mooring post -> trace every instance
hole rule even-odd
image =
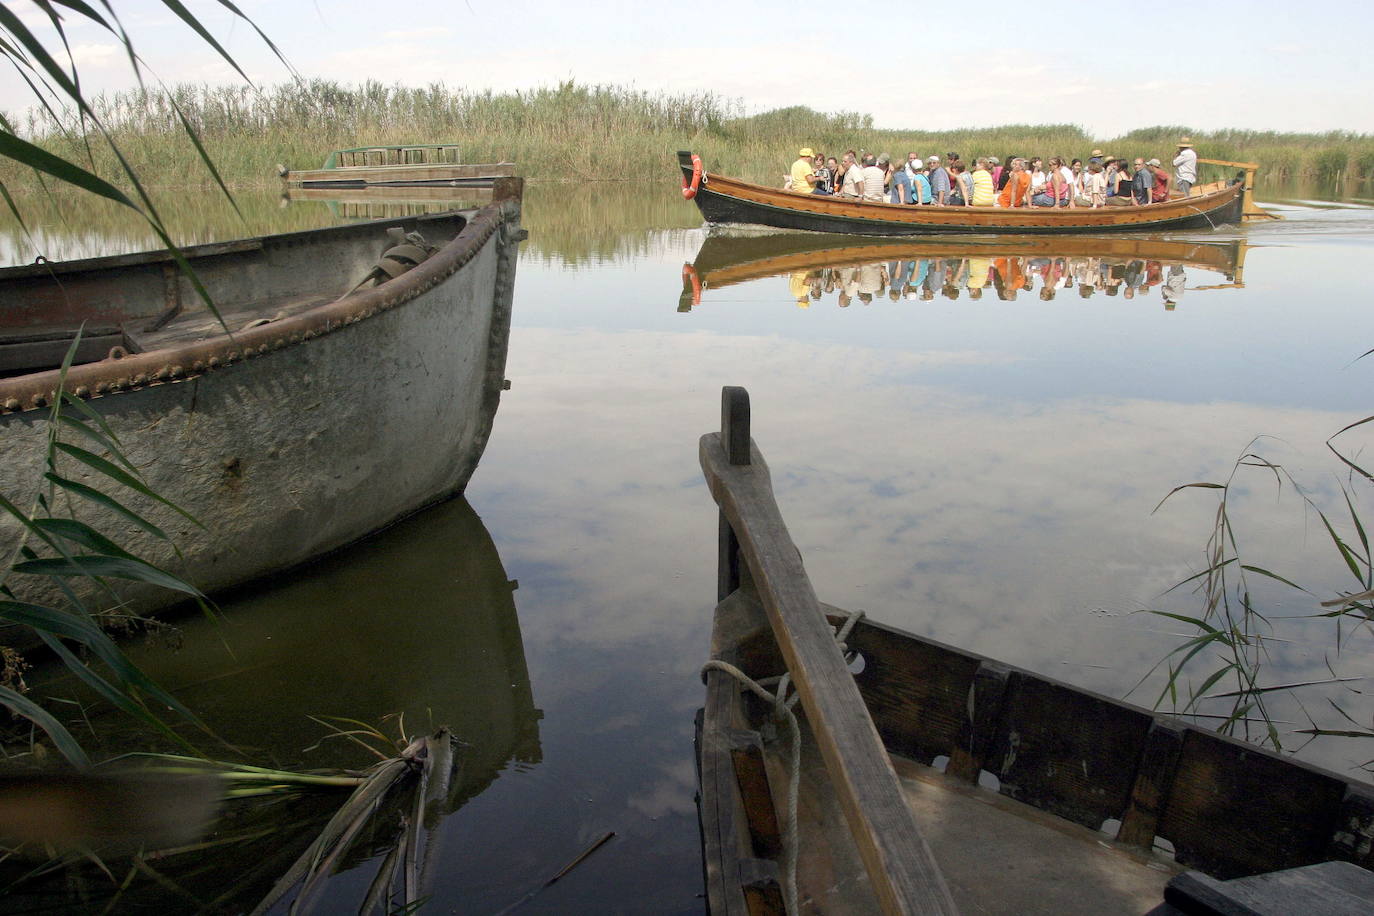
[[[722,391],[720,441],[730,465],[750,465],[750,404],[747,390],[738,386],[723,386]],[[723,511],[719,514],[718,549],[718,601],[722,601],[740,587],[740,567],[739,542]]]

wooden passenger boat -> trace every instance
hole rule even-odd
[[[1197,185],[1190,196],[1142,206],[1058,209],[921,206],[861,201],[842,197],[793,193],[711,173],[697,173],[700,161],[689,151],[677,152],[686,194],[696,185],[692,198],[708,223],[757,225],[822,232],[870,235],[931,235],[987,233],[1047,234],[1131,232],[1211,228],[1240,221],[1255,208],[1249,197],[1256,167],[1249,163],[1227,163],[1246,167],[1244,180]]]
[[[709,234],[692,262],[684,264],[680,311],[700,304],[702,292],[770,277],[828,268],[850,267],[879,262],[948,258],[1013,258],[1090,257],[1124,264],[1133,260],[1151,260],[1222,273],[1226,286],[1243,287],[1243,266],[1248,245],[1240,238],[1223,242],[1119,236],[998,236],[884,240],[826,233],[747,233],[740,232]]]
[[[459,159],[459,148],[453,144],[428,145],[375,146],[344,149],[331,152],[320,169],[291,170],[279,165],[278,172],[289,188],[347,188],[437,186],[443,187],[488,186],[495,179],[514,176],[514,164],[509,162],[491,163],[462,163]]]
[[[725,388],[721,431],[701,437],[701,467],[721,511],[718,598],[698,736],[701,827],[710,912],[714,914],[842,913],[1169,914],[1374,913],[1374,788],[1158,714],[819,604],[773,497],[768,469],[750,436],[745,390]],[[787,718],[774,698],[776,678],[785,673],[799,696],[800,763],[789,762]],[[796,807],[787,804],[793,773],[798,782]],[[1296,885],[1299,903],[1283,896]]]
[[[103,510],[83,516],[135,554],[209,591],[270,574],[349,543],[418,509],[462,491],[483,450],[503,386],[523,182],[502,178],[491,203],[480,209],[350,225],[187,248],[183,253],[223,316],[224,325],[207,310],[168,252],[156,252],[0,269],[0,492],[27,506],[43,480],[45,447],[62,358],[80,327],[81,345],[64,387],[100,413],[151,488],[184,508],[205,526],[199,528],[162,506],[147,508],[147,517],[172,535],[179,550]],[[166,593],[133,583],[119,590],[128,610],[141,613],[167,603]],[[5,513],[0,516],[0,552],[9,557],[21,534],[17,523]],[[395,237],[417,231],[434,251],[427,257]],[[6,585],[28,588],[12,575]]]

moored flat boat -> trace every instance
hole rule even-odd
[[[692,198],[708,223],[757,225],[822,232],[871,235],[915,235],[993,233],[1044,234],[1132,232],[1211,228],[1239,222],[1255,208],[1249,199],[1255,167],[1247,162],[1244,180],[1195,186],[1193,195],[1142,206],[1055,209],[942,206],[919,206],[855,200],[834,195],[798,194],[707,172],[696,173],[701,161],[689,151],[678,151],[685,193],[696,187]]]
[[[711,913],[1147,913],[1366,913],[1374,910],[1374,789],[1331,773],[1153,712],[819,604],[774,500],[767,466],[749,434],[747,393],[729,387],[724,391],[721,432],[701,437],[701,465],[721,513],[717,605],[698,736],[700,811],[708,899]],[[791,680],[799,697],[800,765],[789,760],[787,718],[772,698],[779,674]],[[1338,885],[1344,907],[1331,906],[1322,889]],[[1218,900],[1245,901],[1247,907],[1215,908]],[[787,803],[795,773],[797,804]]]
[[[321,168],[291,170],[279,165],[279,173],[288,188],[441,187],[488,187],[495,179],[514,176],[514,164],[509,162],[491,163],[463,163],[458,160],[458,147],[453,144],[432,144],[426,145],[361,147],[332,151]]]
[[[487,207],[190,247],[183,251],[232,333],[203,306],[168,252],[156,252],[0,269],[0,493],[27,503],[43,482],[45,447],[61,359],[80,326],[83,343],[64,385],[103,417],[151,488],[181,506],[205,526],[197,527],[165,507],[148,508],[146,516],[170,534],[180,550],[102,509],[81,516],[134,553],[209,592],[279,571],[346,544],[463,489],[483,451],[503,387],[522,193],[520,179],[503,179]],[[367,288],[360,281],[377,274],[379,254],[397,248],[396,229],[421,235],[434,252],[403,273],[392,258],[386,281]],[[122,612],[143,613],[169,603],[168,593],[139,583],[119,587]],[[9,557],[22,533],[17,521],[0,516],[0,550]],[[42,581],[12,576],[6,584],[31,597],[47,598]]]

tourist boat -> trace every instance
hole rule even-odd
[[[701,438],[700,464],[721,512],[718,590],[704,708],[698,715],[699,805],[710,913],[1031,913],[1374,913],[1374,788],[1159,714],[853,615],[818,601],[774,499],[767,465],[749,435],[749,403],[743,388],[724,389],[721,431]],[[771,696],[784,672],[799,696],[800,764],[790,765],[789,726]],[[1349,894],[1345,909],[1329,904],[1338,894]],[[1283,895],[1296,884],[1301,904]],[[787,802],[794,773],[797,803]]]
[[[1057,209],[920,206],[863,201],[835,196],[799,194],[702,171],[701,159],[688,151],[678,151],[684,195],[696,203],[707,223],[756,225],[823,232],[870,235],[906,235],[996,233],[1040,234],[1132,232],[1212,228],[1241,221],[1243,217],[1269,215],[1250,201],[1256,164],[1211,160],[1198,161],[1243,169],[1245,178],[1229,182],[1215,182],[1194,187],[1190,196],[1143,206]]]
[[[425,145],[373,146],[334,150],[319,169],[292,170],[278,165],[278,172],[288,188],[340,188],[442,186],[455,187],[488,185],[495,179],[514,176],[514,164],[509,162],[491,163],[462,163],[459,159],[459,148],[453,144],[431,144]]]
[[[701,304],[702,293],[768,277],[885,262],[953,258],[1094,258],[1124,265],[1136,259],[1201,269],[1221,274],[1226,281],[1206,288],[1243,287],[1243,267],[1248,246],[1241,238],[1220,242],[1185,239],[1144,238],[1123,236],[998,236],[883,240],[828,233],[766,233],[727,229],[710,232],[693,260],[683,265],[680,312]]]
[[[44,484],[44,458],[61,362],[80,328],[80,342],[64,388],[99,413],[151,489],[185,509],[200,525],[148,500],[138,510],[171,536],[172,544],[95,505],[80,515],[129,551],[209,592],[279,571],[353,541],[463,489],[485,446],[503,385],[520,223],[521,179],[498,180],[491,204],[478,209],[342,226],[186,248],[183,254],[224,320],[210,313],[168,251],[0,269],[0,492],[26,508]],[[140,613],[168,603],[169,593],[140,582],[118,588],[125,612]],[[142,498],[65,456],[59,465],[75,482],[105,483],[133,503]],[[10,558],[22,531],[11,515],[0,513],[0,553]],[[42,579],[12,576],[5,583],[22,594],[41,595]]]

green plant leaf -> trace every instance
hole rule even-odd
[[[35,525],[44,531],[103,555],[123,557],[129,559],[137,559],[113,541],[90,526],[75,519],[47,517],[35,520]]]
[[[190,514],[166,498],[154,491],[135,476],[121,469],[111,462],[81,447],[59,441],[54,443],[54,447],[99,472],[147,497],[167,506],[201,528],[205,527]]]
[[[124,556],[78,555],[67,558],[45,558],[20,562],[14,565],[15,572],[52,576],[72,576],[109,577],[143,582],[194,596],[203,596],[200,590],[177,577],[141,560]]]
[[[134,209],[139,209],[127,196],[103,179],[65,159],[54,155],[4,130],[0,130],[0,155],[34,169],[51,175],[66,183]],[[6,9],[1,3],[0,10]]]
[[[160,528],[106,494],[94,488],[49,472],[44,475],[45,479],[66,490],[118,513],[137,526],[162,540],[170,540],[165,532]]]
[[[7,687],[0,686],[0,703],[6,706],[17,715],[27,718],[49,735],[58,751],[74,766],[84,769],[90,766],[89,759],[76,740],[62,724],[46,710],[26,697]]]

